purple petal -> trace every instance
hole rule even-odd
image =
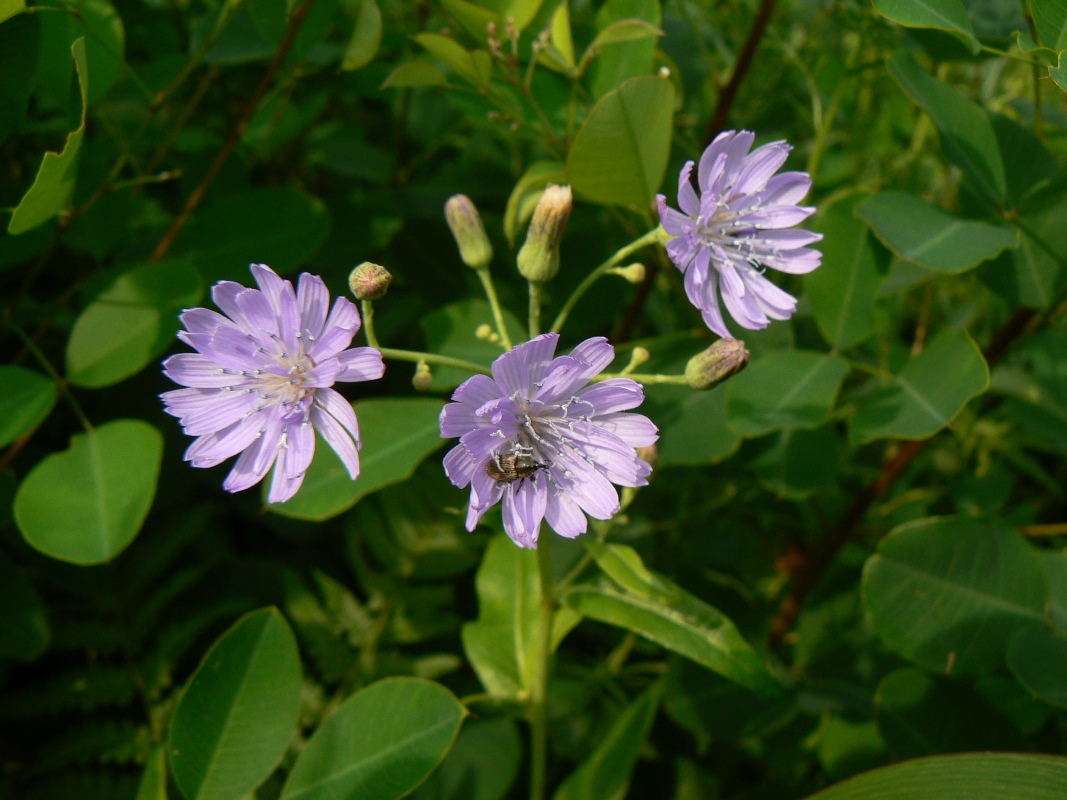
[[[360,473],[360,465],[358,451],[350,433],[331,415],[317,405],[313,405],[310,414],[310,418],[313,424],[344,464],[352,480],[357,479]]]
[[[334,418],[349,432],[356,443],[357,448],[361,446],[361,443],[357,418],[352,406],[344,397],[334,390],[329,388],[322,388],[315,392],[314,404]]]
[[[643,471],[647,465],[637,457],[633,448],[621,439],[597,424],[577,421],[568,427],[571,440],[585,456],[592,460],[597,470],[615,484],[625,486],[638,486],[647,483],[644,479],[648,473]]]
[[[196,333],[213,334],[216,329],[223,327],[235,330],[239,330],[234,322],[228,318],[212,310],[204,308],[186,309],[179,317],[182,323],[190,333]]]
[[[223,483],[223,488],[231,493],[244,490],[260,482],[274,463],[279,449],[281,425],[277,420],[272,420],[264,432],[255,442],[242,453]]]
[[[545,512],[545,519],[557,534],[569,538],[573,538],[587,531],[587,518],[578,505],[567,493],[549,491]]]
[[[273,477],[267,500],[270,504],[284,502],[294,496],[303,482],[304,473],[300,473],[295,477],[291,477],[287,468],[287,464],[292,457],[292,453],[286,447],[280,447],[277,454],[277,459],[274,470]]]
[[[189,387],[200,388],[223,388],[243,384],[247,379],[241,372],[224,368],[211,359],[198,353],[179,353],[168,358],[163,362],[164,374],[176,383]]]
[[[678,187],[678,202],[680,210],[690,217],[697,217],[700,213],[700,200],[690,180],[690,175],[694,165],[694,161],[688,161],[683,167],[680,173]]]
[[[384,375],[385,367],[381,354],[378,350],[370,347],[358,347],[342,351],[336,359],[343,368],[337,375],[336,380],[342,382],[349,382],[366,381],[379,379]]]
[[[329,292],[321,278],[308,272],[300,275],[297,293],[297,300],[301,322],[301,334],[310,341],[318,339],[323,329],[329,308]]]
[[[196,404],[196,408],[189,408],[180,416],[185,433],[192,436],[198,436],[219,431],[231,425],[257,410],[259,399],[256,394],[243,391],[228,392],[224,390],[218,390],[210,397]],[[167,410],[174,414],[174,406],[172,403]]]
[[[454,485],[460,488],[466,487],[471,481],[478,464],[470,455],[463,445],[456,445],[446,455],[443,462],[447,477]]]
[[[533,548],[537,546],[541,523],[545,514],[548,490],[544,480],[537,477],[521,481],[518,486],[513,482],[503,495],[503,520],[506,533],[521,547]]]
[[[617,411],[623,411],[637,407],[643,402],[644,396],[643,389],[641,385],[629,378],[612,378],[600,382],[578,392],[578,397],[594,406],[597,416]]]
[[[665,231],[670,234],[675,235],[681,235],[686,233],[692,229],[693,223],[690,218],[678,211],[668,206],[664,195],[660,194],[656,196],[657,206],[661,222]]]
[[[734,190],[739,193],[752,194],[762,190],[770,178],[784,163],[792,148],[782,140],[764,145],[751,153],[745,161],[744,167],[734,182]]]
[[[353,338],[360,328],[360,319],[356,306],[345,298],[338,297],[326,322],[321,336],[307,349],[309,354],[316,362],[337,355],[343,350],[349,347]]]
[[[196,467],[203,468],[215,466],[243,451],[253,444],[260,435],[265,421],[265,412],[259,412],[222,430],[199,437],[188,447],[184,455],[184,460],[189,461]]]
[[[559,338],[558,334],[551,333],[538,336],[528,342],[516,346],[496,359],[491,366],[493,377],[507,396],[518,394],[530,397],[533,385],[541,380],[552,358]]]
[[[441,438],[458,438],[471,431],[481,426],[481,420],[476,414],[474,408],[463,403],[448,403],[443,407],[439,419]]]
[[[785,230],[768,230],[759,232],[760,244],[766,246],[784,250],[800,248],[821,240],[823,238],[822,234],[802,229],[793,228]]]
[[[723,291],[723,301],[734,320],[744,328],[756,330],[765,328],[768,323],[767,317],[754,299],[748,295],[741,296]]]
[[[644,447],[654,444],[658,439],[658,427],[642,414],[622,412],[599,415],[594,418],[594,423],[621,440],[631,447]]]
[[[453,393],[452,400],[479,407],[490,401],[504,396],[501,387],[491,378],[486,375],[476,374],[460,385]]]
[[[796,250],[786,251],[764,260],[767,266],[779,271],[791,274],[805,274],[812,271],[820,266],[822,255],[820,251],[804,248]]]
[[[568,452],[560,455],[557,461],[557,468],[561,467],[570,472],[570,497],[589,515],[598,519],[610,519],[619,509],[618,495],[613,485],[592,466],[582,459]]]
[[[804,198],[810,189],[812,180],[809,174],[805,172],[793,171],[778,174],[769,179],[764,190],[757,195],[760,205],[796,204]]]
[[[285,433],[286,438],[285,447],[287,453],[284,466],[284,470],[288,479],[293,480],[304,475],[313,460],[315,449],[315,430],[313,424],[308,420],[289,426]]]

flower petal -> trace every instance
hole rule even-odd
[[[376,349],[369,347],[358,347],[342,351],[337,355],[336,359],[343,368],[336,377],[336,381],[347,382],[367,381],[379,379],[384,375],[385,365],[381,353]]]
[[[536,548],[541,524],[545,514],[548,491],[545,479],[535,476],[530,479],[526,479],[511,483],[504,492],[502,509],[505,532],[519,545],[526,548]]]
[[[356,480],[360,473],[360,465],[357,447],[351,435],[340,422],[319,405],[313,405],[310,412],[310,418],[313,424],[344,464],[352,480]]]
[[[338,297],[320,335],[308,348],[308,353],[314,361],[319,361],[337,355],[342,351],[349,347],[353,338],[360,328],[360,319],[356,306],[345,298]]]
[[[643,386],[630,378],[610,378],[583,389],[577,393],[577,396],[595,407],[597,417],[613,412],[631,409],[640,405],[644,399]]]
[[[568,493],[549,491],[545,512],[545,519],[556,533],[568,538],[573,538],[586,532],[588,523],[587,518],[578,505]]]

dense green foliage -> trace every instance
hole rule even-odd
[[[602,798],[920,800],[961,796],[1054,800],[1067,794],[1067,109],[1067,14],[1059,0],[763,0],[173,0],[0,0],[0,291],[6,362],[0,376],[0,612],[0,800],[222,800]],[[474,533],[464,530],[467,496],[444,477],[438,413],[469,371],[436,362],[417,393],[411,384],[420,353],[486,366],[503,351],[480,327],[519,343],[527,338],[528,287],[514,266],[536,203],[547,184],[571,184],[575,198],[555,278],[541,286],[541,321],[562,329],[563,352],[589,336],[608,336],[617,349],[616,374],[646,348],[644,412],[661,430],[649,487],[622,492],[623,511],[572,541],[543,528],[538,551],[516,548],[492,511]],[[394,281],[372,317],[389,368],[383,381],[347,385],[363,429],[362,474],[355,483],[323,443],[298,495],[275,506],[258,489],[231,496],[219,488],[228,466],[196,471],[181,461],[189,440],[162,410],[160,358],[175,350],[180,310],[204,304],[218,280],[249,282],[248,263],[265,263],[290,279],[307,270],[344,295],[350,269],[364,260],[388,266]],[[751,365],[711,391],[695,391],[677,376],[712,339],[654,231],[656,192],[674,201],[675,177],[724,128],[794,144],[787,168],[811,172],[823,266],[806,276],[772,275],[801,301],[794,318],[745,334]],[[486,221],[501,319],[457,251],[442,208],[456,192],[470,196]],[[645,268],[603,276],[586,293],[582,281],[604,264]]]

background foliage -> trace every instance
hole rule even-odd
[[[506,798],[537,794],[537,707],[547,714],[547,792],[557,797],[822,798],[1064,797],[1067,681],[1067,335],[1066,12],[1053,0],[734,1],[584,0],[173,0],[0,0],[0,264],[7,362],[0,373],[0,566],[0,797],[6,800],[210,798]],[[649,385],[644,410],[662,430],[652,486],[630,496],[624,513],[573,543],[546,533],[551,570],[502,537],[498,514],[474,533],[463,531],[464,497],[443,478],[437,412],[464,373],[435,368],[431,390],[416,397],[403,361],[355,397],[364,433],[363,476],[354,484],[324,447],[298,496],[277,508],[220,490],[223,470],[193,471],[180,462],[186,442],[155,396],[170,387],[156,364],[174,343],[178,310],[203,303],[219,279],[246,281],[248,262],[319,274],[340,294],[353,264],[385,263],[396,279],[374,318],[383,345],[489,362],[501,351],[473,333],[491,318],[475,274],[461,264],[441,211],[447,196],[464,191],[481,209],[497,253],[493,273],[517,341],[527,298],[512,261],[541,188],[569,182],[577,195],[557,279],[544,288],[549,320],[593,267],[656,224],[650,200],[720,131],[733,127],[795,144],[789,167],[811,171],[824,266],[784,285],[802,299],[796,317],[745,337],[753,363],[714,391]],[[577,303],[564,342],[609,334],[624,364],[637,343],[653,354],[643,371],[678,374],[709,337],[659,246],[635,252],[647,271],[639,286],[609,276]],[[552,672],[539,674],[538,615],[546,586],[556,593]]]

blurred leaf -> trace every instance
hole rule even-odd
[[[288,13],[286,0],[225,0],[217,10],[203,16],[192,32],[190,47],[195,53],[212,37],[216,38],[203,56],[205,62],[212,64],[233,65],[268,59],[275,53],[284,35]]]
[[[1016,678],[1029,692],[1047,703],[1060,708],[1067,708],[1067,636],[1039,627],[1032,627],[1019,632],[1009,645],[1007,657],[1009,667]]]
[[[576,65],[576,59],[568,3],[562,1],[552,16],[550,43],[562,56],[565,65],[572,68]]]
[[[843,444],[834,424],[828,424],[815,429],[798,429],[782,431],[778,436],[776,444],[758,456],[751,462],[751,466],[759,480],[767,485],[777,494],[792,499],[803,499],[832,481],[838,470],[842,456]]]
[[[1038,550],[1038,555],[1048,578],[1049,588],[1049,600],[1048,615],[1053,626],[1061,631],[1067,632],[1067,552],[1061,551]]]
[[[840,386],[850,367],[844,359],[809,351],[782,350],[773,352],[753,362],[740,374],[730,379],[726,386],[727,427],[734,433],[747,437],[758,436],[775,430],[801,427],[810,428],[818,427],[826,421],[833,407]]]
[[[26,8],[24,0],[0,0],[0,22],[3,22],[12,17],[18,14]]]
[[[716,609],[690,594],[665,577],[650,571],[645,567],[636,551],[626,545],[605,545],[588,540],[586,546],[601,568],[622,591],[605,584],[597,586],[574,586],[563,595],[562,602],[582,615],[632,631],[690,659],[750,689],[771,696],[780,694],[782,687],[763,661],[739,633],[733,623]]]
[[[328,238],[331,227],[330,213],[322,201],[287,187],[245,189],[216,199],[198,211],[178,238],[172,251],[173,255],[187,255],[195,260],[205,280],[212,283],[221,278],[229,278],[247,284],[249,263],[265,263],[282,275],[306,264],[318,251]]]
[[[439,684],[416,678],[397,677],[378,681],[347,700],[319,726],[296,762],[282,792],[282,800],[391,800],[404,796],[417,786],[437,767],[449,750],[467,712],[449,690]]]
[[[107,0],[76,0],[73,7],[78,11],[71,21],[73,36],[85,38],[86,64],[93,79],[87,83],[87,101],[90,106],[97,104],[123,76],[126,68],[124,59],[125,45],[125,34],[122,21],[113,5]]]
[[[82,311],[72,329],[66,352],[67,375],[73,384],[96,389],[119,382],[137,373],[169,347],[179,326],[178,316],[183,309],[194,306],[201,300],[203,289],[199,274],[193,267],[180,261],[167,261],[140,267],[122,275]]]
[[[561,184],[566,182],[565,164],[555,161],[538,161],[530,165],[515,186],[508,198],[504,216],[504,231],[509,243],[513,247],[526,222],[531,218],[545,187],[550,183]]]
[[[882,765],[888,761],[886,744],[873,720],[852,720],[840,714],[828,713],[823,716],[815,734],[819,763],[831,780],[841,780]]]
[[[1026,210],[1019,215],[1020,243],[1018,248],[1005,254],[983,270],[983,277],[997,292],[1011,303],[1037,309],[1047,309],[1055,301],[1067,278],[1063,254],[1067,249],[1067,227],[1061,224],[1064,215],[1067,211],[1067,184],[1059,182],[1028,198]]]
[[[648,74],[652,66],[656,43],[652,37],[640,40],[620,42],[604,45],[594,64],[590,83],[592,96],[598,99],[618,88],[629,79]],[[617,21],[639,19],[658,29],[662,23],[662,11],[658,0],[608,0],[596,11],[595,22],[597,30],[604,31]],[[643,122],[653,119],[649,117]]]
[[[592,755],[564,780],[554,795],[554,800],[599,800],[622,797],[626,794],[632,773],[649,732],[658,709],[663,687],[663,681],[657,681],[621,713],[598,744]]]
[[[874,306],[886,267],[884,253],[873,240],[867,227],[854,213],[864,195],[854,195],[820,211],[814,226],[825,235],[819,246],[823,254],[822,267],[804,277],[804,284],[820,333],[834,347],[844,349],[860,343],[874,332]]]
[[[962,272],[998,255],[1001,251],[1018,246],[1018,234],[1014,228],[958,218],[913,195],[897,192],[884,192],[870,197],[859,207],[858,212],[870,225],[881,241],[899,256],[936,272],[955,274]]]
[[[167,773],[165,748],[161,746],[156,748],[147,762],[139,784],[135,800],[167,800],[166,788],[167,784]]]
[[[8,233],[21,234],[44,223],[68,207],[72,201],[77,175],[78,160],[85,131],[85,116],[87,104],[88,78],[85,40],[79,38],[72,46],[71,50],[77,70],[82,102],[79,126],[68,134],[62,153],[50,151],[45,153],[33,184],[20,201],[8,222]]]
[[[42,655],[48,646],[51,636],[47,610],[33,584],[23,568],[8,557],[4,552],[0,550],[0,608],[4,609],[0,617],[0,659],[16,659],[24,661],[34,661]]]
[[[439,421],[441,401],[425,398],[375,399],[362,401],[355,407],[362,437],[361,474],[355,482],[351,480],[347,470],[331,448],[318,438],[315,458],[298,493],[289,502],[269,505],[268,510],[283,516],[316,521],[328,519],[352,507],[363,497],[383,487],[406,479],[423,459],[441,447]]]
[[[382,16],[376,0],[359,0],[358,9],[355,15],[355,27],[344,54],[341,66],[342,71],[356,70],[371,62],[377,54],[382,39]]]
[[[904,52],[898,52],[889,59],[889,70],[901,86],[931,117],[940,134],[946,157],[972,179],[988,201],[998,206],[1006,194],[1006,177],[996,138],[988,114],[981,108],[954,90],[926,73],[912,57]]]
[[[658,467],[713,464],[731,455],[740,444],[740,437],[727,428],[726,409],[726,389],[721,386],[709,391],[695,391],[688,387],[650,385],[645,388],[647,400],[643,410],[660,427],[658,444]]]
[[[1008,642],[1017,631],[1045,624],[1043,611],[1048,595],[1048,582],[1033,550],[1018,534],[998,521],[963,518],[929,518],[900,526],[879,543],[878,552],[867,560],[863,578],[863,599],[874,628],[890,648],[928,670],[947,674],[991,671],[1003,666]]]
[[[475,331],[482,324],[493,325],[493,314],[488,302],[480,299],[470,299],[449,304],[430,313],[419,322],[426,339],[428,351],[474,362],[488,367],[502,352],[500,345],[475,337]],[[434,366],[432,389],[441,391],[454,388],[471,376],[469,372],[458,368]],[[505,309],[503,313],[508,332],[513,341],[523,341],[527,338],[525,328],[512,313]]]
[[[492,719],[472,719],[464,724],[453,747],[439,767],[411,796],[412,800],[502,800],[514,783],[519,771],[523,747],[515,721],[505,718]]]
[[[985,391],[989,383],[988,367],[979,349],[966,331],[958,329],[948,329],[939,334],[927,345],[919,356],[907,362],[899,374],[886,385],[859,401],[857,412],[851,420],[850,431],[853,440],[861,443],[883,438],[923,439],[929,437],[951,422],[969,400]]]
[[[478,51],[470,52],[448,36],[432,33],[421,33],[412,37],[430,53],[472,84],[487,89],[492,69],[491,61],[481,56],[488,56],[487,51]]]
[[[431,63],[418,61],[413,61],[401,65],[390,74],[383,83],[381,88],[392,88],[415,87],[446,85],[448,81],[446,75],[435,65]]]
[[[23,481],[15,498],[14,515],[23,537],[36,549],[54,558],[83,565],[107,562],[127,547],[137,534],[148,512],[155,494],[162,455],[163,439],[156,428],[140,420],[125,419],[112,421],[87,433],[73,435],[69,450],[48,455],[33,468]]]
[[[884,16],[906,27],[919,28],[933,28],[947,31],[957,37],[975,54],[980,53],[981,45],[975,35],[971,21],[961,0],[874,0],[875,8]]]
[[[1062,171],[1060,165],[1044,143],[1035,134],[1033,130],[1002,114],[991,113],[991,120],[1006,173],[1009,201],[1014,204],[1024,201],[1032,190],[1038,189],[1053,179]]]
[[[616,20],[600,29],[589,48],[598,50],[607,45],[623,42],[636,41],[663,36],[664,32],[654,25],[640,19],[634,18]]]
[[[41,33],[38,14],[25,14],[0,26],[0,145],[14,131],[20,128],[25,120],[28,102],[34,88],[34,78],[38,67]],[[0,0],[0,22],[5,21],[5,13],[17,14],[24,7],[21,0]],[[11,5],[5,8],[6,2]]]
[[[500,21],[498,13],[466,0],[441,0],[441,6],[450,16],[457,20],[469,36],[479,42],[487,37],[487,26],[491,23],[498,25]]]
[[[302,677],[298,650],[293,634],[277,609],[267,608],[246,614],[218,639],[204,657],[182,695],[171,720],[167,747],[173,778],[188,800],[232,800],[252,791],[275,770],[297,728]]]
[[[1067,8],[1061,0],[1031,0],[1030,7],[1037,32],[1043,44],[1057,51],[1067,48]]]
[[[971,689],[957,682],[934,678],[912,667],[893,671],[880,682],[875,698],[875,708],[880,730],[898,760],[945,753],[987,749],[1007,750],[1025,747],[1024,739],[1010,725],[1008,719],[991,706]]]
[[[576,136],[567,158],[567,173],[573,189],[588,200],[602,204],[634,206],[643,210],[649,207],[666,171],[673,125],[674,87],[669,80],[655,76],[643,76],[631,79],[602,97],[592,109]]]
[[[1067,793],[1067,758],[1057,756],[983,753],[971,753],[917,759],[868,772],[810,796],[807,800],[943,800],[970,796],[992,800],[1057,800]]]
[[[15,366],[0,365],[0,447],[6,446],[28,432],[32,431],[48,417],[55,405],[57,389],[53,381],[34,371]]]

